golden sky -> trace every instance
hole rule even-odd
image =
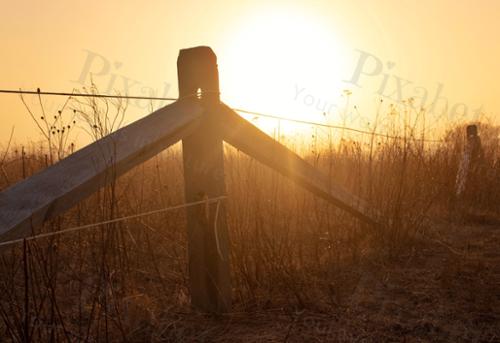
[[[360,113],[369,121],[379,98],[398,103],[412,96],[427,109],[437,100],[434,112],[443,114],[443,103],[448,102],[446,116],[474,121],[478,109],[492,117],[499,113],[500,103],[497,80],[500,75],[500,0],[383,1],[260,1],[140,1],[96,0],[74,1],[52,0],[9,1],[1,0],[0,41],[0,89],[40,89],[48,91],[70,91],[90,81],[90,72],[102,92],[150,95],[152,89],[159,96],[177,96],[176,60],[179,49],[199,45],[210,45],[218,56],[222,97],[229,105],[303,119],[320,120],[337,123],[346,99],[342,92],[346,89],[352,90],[351,103],[357,104]],[[37,138],[34,127],[16,95],[0,95],[1,134],[4,139],[15,125],[16,141]],[[131,121],[148,113],[147,103],[132,103],[126,120]],[[47,110],[55,111],[65,102],[63,98],[45,97]],[[351,126],[363,125],[358,117],[351,117]]]

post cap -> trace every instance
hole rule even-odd
[[[211,48],[207,46],[199,46],[180,50],[177,62],[178,73],[179,95],[180,98],[198,97],[198,90],[200,91],[199,98],[210,102],[219,101],[219,80],[217,62],[217,57]]]
[[[468,137],[473,136],[477,136],[478,134],[477,125],[468,125],[466,129],[467,138]]]

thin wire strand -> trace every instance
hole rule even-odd
[[[288,118],[281,116],[274,115],[251,111],[237,108],[233,108],[233,110],[239,112],[258,116],[263,117],[273,118],[274,119],[311,125],[329,128],[338,129],[355,132],[363,134],[371,135],[388,138],[389,139],[396,139],[400,140],[411,139],[408,137],[404,137],[391,135],[368,131],[347,127],[334,125],[315,122],[303,120],[298,119]],[[418,141],[440,143],[444,142],[442,140],[422,139],[417,138],[413,138],[413,140]]]
[[[81,97],[105,98],[126,99],[152,100],[170,101],[174,101],[178,100],[177,98],[163,97],[136,96],[119,95],[99,94],[93,94],[69,92],[54,92],[37,90],[37,91],[10,90],[7,89],[0,89],[0,93],[9,94],[20,94],[41,95],[58,96]]]
[[[216,243],[217,250],[220,258],[222,259],[220,260],[224,260],[224,256],[222,253],[220,246],[219,238],[218,225],[218,218],[219,214],[220,202],[217,202],[216,207],[214,223],[214,232]]]
[[[334,129],[343,130],[381,137],[389,139],[404,140],[410,139],[416,141],[434,143],[443,143],[443,140],[431,139],[426,139],[411,137],[403,137],[357,129],[349,127],[327,124],[291,118],[270,114],[252,111],[238,108],[231,108],[235,111],[256,116],[271,118],[285,121]],[[134,96],[119,95],[97,94],[76,93],[58,92],[47,92],[39,90],[35,91],[10,90],[4,89],[0,89],[0,93],[13,94],[51,95],[56,96],[85,97],[106,98],[129,99],[155,100],[164,101],[175,101],[179,100],[178,98],[158,97]],[[199,94],[193,94],[182,98],[194,97],[199,96]],[[215,91],[206,91],[203,93],[220,93]]]
[[[200,201],[192,202],[174,206],[127,216],[108,220],[96,223],[88,224],[84,225],[46,233],[44,233],[27,237],[3,242],[0,242],[0,246],[5,246],[23,242],[24,241],[29,241],[37,239],[78,231],[97,227],[103,225],[114,223],[127,220],[151,215],[175,210],[194,206],[202,204],[207,204],[215,202],[219,204],[223,200],[227,199],[227,196],[219,196],[221,197],[210,198]]]

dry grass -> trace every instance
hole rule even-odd
[[[499,313],[498,226],[451,224],[447,223],[459,156],[463,143],[462,126],[450,131],[444,143],[428,145],[414,139],[417,125],[390,124],[391,134],[402,135],[400,140],[342,134],[342,141],[335,141],[336,134],[328,133],[303,153],[307,160],[355,193],[365,198],[380,211],[384,229],[374,230],[292,184],[286,179],[231,148],[226,146],[226,169],[228,220],[231,240],[234,313],[217,317],[200,314],[190,308],[187,278],[185,215],[182,210],[101,226],[96,229],[38,240],[3,251],[1,256],[0,307],[2,335],[14,341],[280,341],[354,341],[415,340],[499,340]],[[175,146],[126,174],[61,217],[46,224],[42,231],[50,231],[183,203],[181,147]],[[63,158],[68,145],[49,143],[10,148],[2,161],[1,189],[46,167],[52,159]],[[486,173],[476,187],[473,213],[494,222],[499,191],[498,128],[484,125],[480,129],[485,149]],[[97,139],[101,133],[98,122],[99,106],[92,103],[84,118]],[[47,145],[59,147],[56,154],[47,150]]]

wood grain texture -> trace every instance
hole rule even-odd
[[[180,51],[178,61],[179,97],[183,98],[200,91],[200,101],[206,111],[197,130],[182,140],[184,170],[185,196],[187,203],[225,195],[223,140],[219,129],[217,112],[220,106],[217,58],[214,52],[208,47],[201,46]],[[229,311],[231,307],[231,292],[229,252],[229,243],[224,202],[187,208],[188,249],[189,263],[189,280],[192,305],[205,312],[220,313]]]
[[[2,240],[21,238],[48,219],[53,218],[67,210],[103,186],[140,163],[145,161],[181,139],[196,127],[203,109],[195,102],[184,101],[171,104],[87,146],[48,168],[6,189],[0,193],[0,236]]]
[[[225,206],[224,200],[223,202],[187,208],[188,240],[190,291],[193,305],[202,310],[208,312],[220,313],[229,311],[231,306],[230,257]],[[182,140],[185,188],[185,196],[187,203],[225,195],[223,141],[217,126],[212,120],[212,114],[206,113],[197,131]]]
[[[369,211],[369,207],[365,201],[353,195],[340,185],[327,177],[296,154],[270,137],[250,123],[242,118],[235,111],[223,104],[219,123],[225,141],[243,152],[284,175],[311,192],[350,213],[370,225],[378,225],[373,218],[375,211]]]

